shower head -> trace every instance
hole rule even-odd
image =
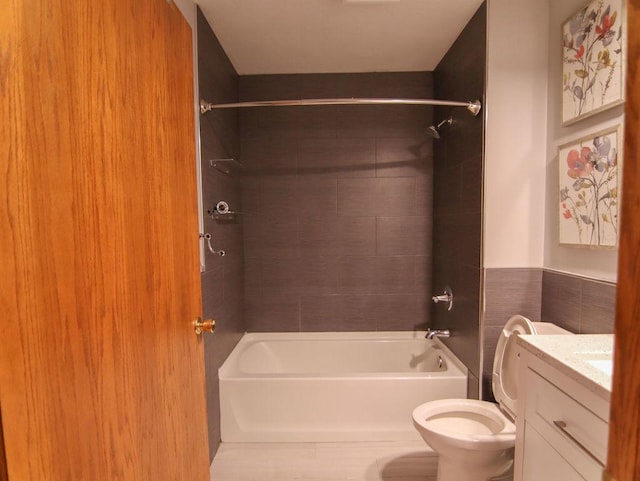
[[[427,133],[432,137],[436,139],[440,139],[441,138],[440,134],[440,130],[443,125],[448,124],[446,125],[450,125],[454,122],[453,121],[452,117],[447,118],[449,119],[444,120],[437,124],[437,126],[431,126],[427,128]]]
[[[430,126],[427,130],[428,135],[429,135],[435,139],[440,139],[440,135],[436,127],[434,126]]]

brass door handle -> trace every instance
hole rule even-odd
[[[197,335],[201,334],[205,331],[210,333],[214,333],[216,322],[214,319],[208,319],[203,321],[199,316],[193,322],[194,330]]]

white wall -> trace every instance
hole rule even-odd
[[[548,2],[539,0],[488,0],[488,42],[486,110],[484,197],[484,264],[485,268],[510,267],[542,267],[544,247],[544,194],[546,154],[548,61]]]
[[[566,247],[560,247],[558,239],[558,164],[557,147],[569,141],[623,122],[623,106],[616,107],[567,127],[561,127],[561,91],[562,63],[561,24],[586,3],[585,0],[551,0],[549,10],[550,38],[548,54],[548,124],[546,163],[547,167],[544,267],[552,269],[615,282],[617,275],[617,250],[606,251]]]

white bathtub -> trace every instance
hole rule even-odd
[[[420,439],[412,424],[411,413],[416,406],[429,400],[466,397],[467,383],[466,369],[440,341],[424,340],[424,333],[406,332],[359,332],[355,333],[259,333],[245,334],[220,369],[221,436],[223,442],[319,442],[342,441],[383,441]]]

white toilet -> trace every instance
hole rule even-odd
[[[572,334],[567,331],[550,323],[532,322],[523,316],[517,315],[510,318],[500,334],[494,359],[492,379],[493,392],[498,404],[483,401],[466,399],[447,399],[428,402],[417,407],[413,412],[414,425],[424,440],[439,455],[437,481],[486,481],[504,475],[512,467],[515,442],[515,414],[518,391],[517,381],[518,371],[518,358],[515,354],[515,335],[526,334]]]

